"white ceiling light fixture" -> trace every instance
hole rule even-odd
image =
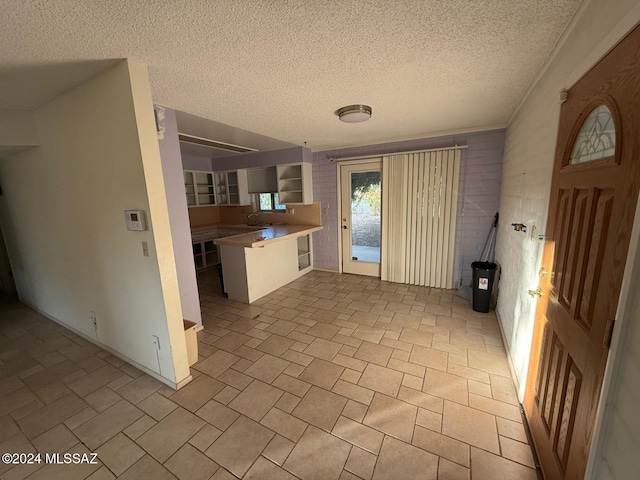
[[[356,104],[343,107],[338,109],[336,113],[341,121],[348,123],[356,123],[363,122],[371,118],[372,112],[372,108],[367,105]]]

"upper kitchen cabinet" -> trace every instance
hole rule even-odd
[[[277,185],[280,203],[288,205],[301,204],[311,204],[313,200],[312,173],[312,165],[309,163],[297,163],[276,165]]]
[[[247,171],[243,169],[235,170],[214,172],[215,189],[216,197],[218,205],[251,205],[251,199],[248,190]]]
[[[186,170],[185,169],[184,174],[185,189],[187,200],[187,204],[189,207],[196,206],[202,206],[215,205],[215,198],[214,187],[213,172]]]

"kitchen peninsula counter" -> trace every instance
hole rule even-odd
[[[226,236],[213,240],[219,249],[224,281],[224,289],[230,299],[251,303],[313,270],[313,260],[311,234],[324,228],[317,225],[275,225],[254,228],[257,230],[230,236]]]
[[[277,242],[309,234],[317,231],[322,230],[323,226],[280,225],[254,227],[260,230],[216,239],[215,244],[220,245],[239,246],[251,248],[259,248]]]

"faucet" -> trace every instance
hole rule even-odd
[[[261,226],[262,222],[260,216],[256,213],[252,213],[247,216],[247,225],[250,226]]]

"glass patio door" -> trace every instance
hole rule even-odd
[[[382,164],[381,159],[373,159],[364,163],[345,165],[340,165],[341,193],[341,206],[340,219],[342,254],[342,272],[347,273],[375,276],[380,276],[381,216],[381,185],[382,177],[381,170]]]

